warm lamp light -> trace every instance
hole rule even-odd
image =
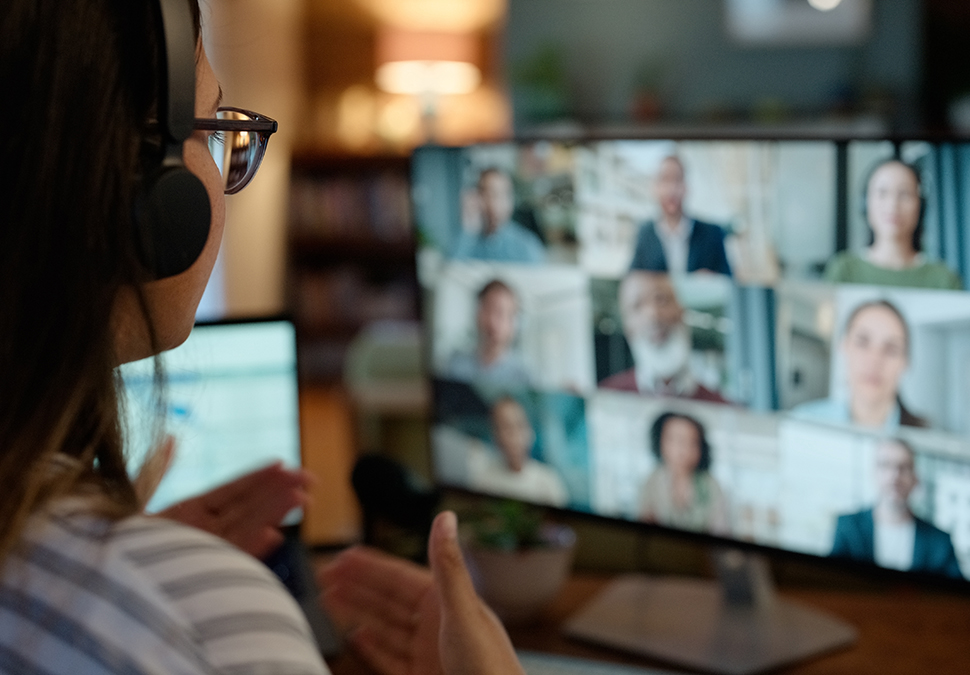
[[[445,31],[467,33],[481,30],[498,21],[505,15],[507,0],[357,0],[358,4],[366,7],[381,24],[388,25],[407,30],[426,31]]]
[[[473,34],[408,31],[386,28],[377,33],[377,64],[376,81],[380,88],[391,93],[422,95],[427,94],[461,94],[473,91],[481,81],[481,74],[475,63],[478,42]]]
[[[461,94],[468,93],[476,89],[481,80],[480,70],[471,63],[450,61],[423,61],[415,60],[390,62],[379,66],[376,73],[377,84],[383,90],[391,93],[419,95],[428,93],[439,94]]]
[[[833,10],[840,5],[842,0],[808,0],[809,4],[816,9],[824,12]]]

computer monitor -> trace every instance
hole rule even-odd
[[[870,569],[894,569],[913,578],[961,580],[970,575],[970,244],[965,232],[970,210],[970,143],[917,140],[603,139],[574,141],[544,140],[453,148],[427,147],[414,153],[412,171],[419,272],[429,344],[428,364],[435,386],[432,450],[440,484],[705,537],[710,541]],[[607,626],[598,637],[708,669],[746,672],[846,642],[853,632],[840,624],[806,624],[801,634],[826,633],[826,643],[809,646],[772,630],[789,619],[753,620],[749,637],[764,653],[726,656],[708,643],[731,639],[722,630],[742,624],[737,613],[684,648],[701,659],[663,650],[681,637],[649,637],[645,593],[629,611],[600,611],[595,621],[621,615],[635,628]],[[724,608],[715,594],[696,616],[684,619],[687,633]],[[662,613],[685,595],[659,595]],[[774,642],[800,645],[786,654]]]

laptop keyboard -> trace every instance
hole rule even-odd
[[[676,675],[671,671],[667,671],[592,660],[581,658],[541,652],[518,650],[517,655],[527,675]]]

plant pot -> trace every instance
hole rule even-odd
[[[575,550],[576,536],[572,529],[566,526],[548,525],[543,527],[542,538],[546,545],[527,549],[508,551],[486,548],[470,543],[465,546],[465,556],[477,590],[483,599],[505,623],[518,623],[530,621],[555,598],[570,571]]]

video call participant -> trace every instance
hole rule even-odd
[[[491,410],[492,440],[499,453],[489,452],[473,458],[469,471],[469,482],[471,488],[494,494],[561,507],[569,503],[568,493],[560,477],[553,468],[530,457],[535,440],[535,433],[523,406],[512,397],[507,396],[497,399]]]
[[[546,257],[545,248],[537,236],[522,225],[511,219],[515,208],[513,184],[510,176],[498,168],[487,168],[480,173],[477,189],[481,214],[481,231],[469,232],[463,228],[452,253],[452,258],[459,260],[472,259],[524,263],[542,263]]]
[[[0,447],[0,527],[0,651],[4,672],[68,675],[100,673],[328,672],[297,605],[264,565],[230,543],[236,539],[222,529],[226,520],[257,536],[272,524],[272,515],[305,503],[305,478],[260,474],[239,493],[222,491],[186,520],[228,537],[226,541],[173,520],[141,514],[147,494],[127,474],[117,366],[175,347],[186,339],[218,253],[224,227],[224,191],[242,189],[258,167],[260,134],[251,117],[235,121],[253,132],[236,136],[216,118],[221,90],[199,39],[199,8],[195,0],[57,0],[7,0],[0,4],[0,79],[6,113],[18,131],[0,136],[0,155],[8,166],[0,185]],[[432,569],[390,574],[401,567],[363,548],[337,558],[345,577],[343,602],[329,603],[337,623],[358,628],[349,641],[371,663],[389,664],[388,636],[408,635],[409,650],[396,650],[393,659],[411,672],[466,673],[471,662],[483,673],[522,673],[502,625],[476,596],[458,546],[453,513],[436,519],[429,546]],[[154,226],[134,209],[152,187],[166,145],[178,186],[160,197],[179,229],[197,227],[201,250],[183,271],[161,271],[140,253],[138,233]],[[245,151],[232,157],[249,170],[221,175],[208,146],[219,125],[227,135],[225,146]],[[168,99],[187,124],[187,138],[159,123],[161,101]],[[375,609],[366,598],[382,598],[388,581],[394,584],[396,613],[385,600]],[[168,41],[175,68],[165,69],[162,46]],[[161,12],[182,29],[163,34]],[[163,401],[164,379],[159,378],[156,393]],[[184,202],[187,187],[197,199]],[[400,628],[392,617],[407,616]]]
[[[727,504],[723,491],[710,473],[711,451],[702,424],[692,417],[678,413],[668,412],[659,416],[652,426],[649,439],[652,452],[660,462],[648,478],[641,491],[640,506],[640,519],[646,522],[720,535],[730,533]]]
[[[669,274],[635,270],[628,273],[620,283],[618,298],[624,333],[634,360],[634,367],[606,378],[598,384],[603,388],[657,395],[680,397],[720,403],[727,403],[719,393],[710,390],[697,382],[692,373],[690,363],[692,340],[690,328],[683,322],[683,309],[678,299]]]
[[[910,338],[908,326],[900,310],[887,300],[877,300],[861,304],[854,309],[847,320],[840,348],[844,356],[848,389],[848,400],[830,398],[801,404],[792,410],[793,415],[806,420],[837,423],[850,423],[891,434],[901,426],[927,427],[929,423],[912,413],[903,405],[899,392],[900,381],[909,365]]]
[[[877,500],[873,507],[859,512],[838,517],[831,556],[875,563],[886,568],[937,573],[956,578],[963,578],[949,534],[914,515],[909,506],[909,498],[918,483],[914,462],[914,452],[908,444],[898,439],[885,439],[877,445],[875,471]]]
[[[477,345],[474,352],[456,352],[448,359],[444,375],[449,378],[465,382],[510,388],[517,387],[527,387],[530,383],[530,378],[521,355],[515,351],[513,344],[516,336],[520,312],[519,301],[513,287],[498,279],[492,279],[478,291],[475,319],[477,335]]]
[[[924,202],[920,176],[916,168],[896,159],[882,160],[873,167],[866,182],[864,198],[864,213],[869,230],[870,244],[861,255],[848,252],[839,253],[827,263],[823,277],[828,281],[880,285],[948,289],[963,289],[963,284],[959,276],[943,263],[927,260],[922,253]]]
[[[660,216],[658,220],[647,223],[640,227],[630,269],[666,272],[677,275],[697,271],[706,271],[730,276],[732,272],[727,257],[724,242],[725,235],[723,228],[688,217],[683,210],[683,201],[686,194],[685,170],[682,161],[676,156],[669,156],[661,162],[654,185],[654,193],[660,209]]]

